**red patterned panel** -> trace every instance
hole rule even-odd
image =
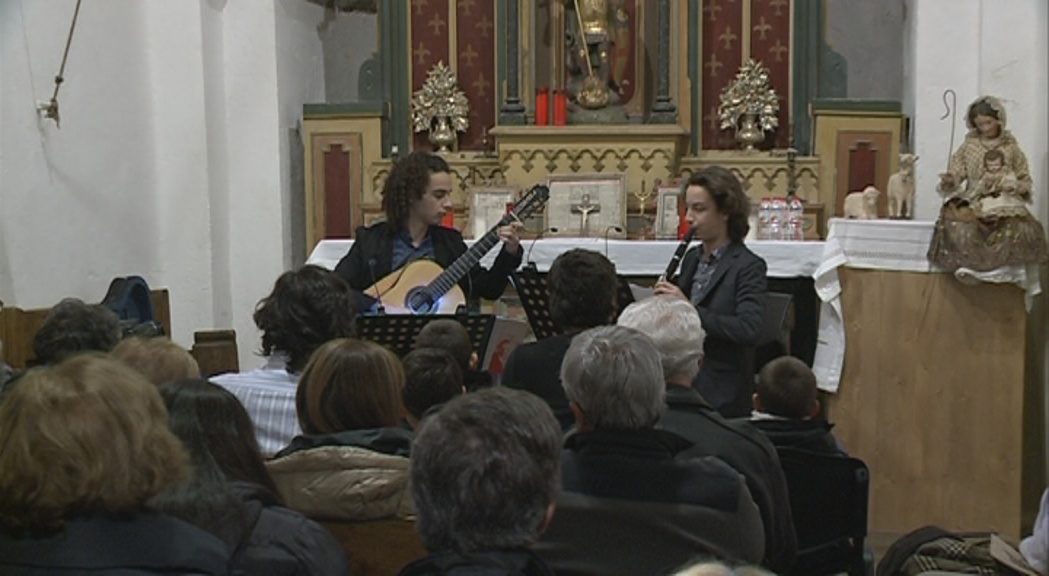
[[[717,116],[721,90],[732,81],[742,62],[742,43],[745,36],[742,29],[743,17],[743,3],[750,0],[703,0],[701,13],[702,43],[700,47],[701,101],[700,111],[701,147],[705,149],[733,149],[739,147],[734,140],[734,130],[721,131]]]
[[[770,73],[770,85],[780,97],[779,120],[779,127],[776,132],[774,142],[771,138],[765,142],[781,148],[788,147],[790,139],[790,68],[792,52],[791,47],[791,0],[749,0],[751,4],[750,33],[750,49],[752,58],[763,63]]]
[[[496,73],[495,56],[496,52],[495,37],[495,3],[490,0],[458,0],[456,4],[457,52],[457,76],[459,87],[467,96],[470,106],[469,130],[459,135],[460,150],[481,150],[484,129],[494,126],[498,103],[497,90],[495,85]]]
[[[412,92],[419,90],[426,81],[428,71],[440,61],[449,64],[449,0],[411,0],[411,26]],[[432,149],[428,139],[428,131],[415,134],[413,144],[416,149]]]
[[[351,198],[350,173],[350,154],[341,144],[332,143],[328,149],[323,151],[324,189],[325,199],[324,206],[324,238],[350,238],[352,234],[350,196]]]

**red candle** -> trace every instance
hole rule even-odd
[[[449,228],[455,228],[455,224],[454,211],[450,210],[444,214],[442,222],[442,226]]]
[[[535,124],[538,126],[544,126],[549,124],[549,115],[550,111],[549,106],[549,91],[547,87],[544,87],[537,89],[535,105]]]
[[[557,126],[562,126],[566,125],[567,115],[567,96],[564,90],[554,90],[554,97],[553,124]]]
[[[678,239],[683,240],[688,231],[690,227],[688,222],[686,218],[686,211],[683,209],[679,209],[679,216]]]

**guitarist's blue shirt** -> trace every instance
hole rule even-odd
[[[393,241],[392,269],[396,270],[401,267],[410,262],[424,259],[435,260],[435,251],[433,242],[430,234],[427,234],[425,238],[418,247],[414,246],[410,234],[405,227],[395,234]]]

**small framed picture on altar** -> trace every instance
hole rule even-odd
[[[656,198],[653,233],[656,240],[677,240],[680,216],[679,209],[682,193],[681,185],[668,185],[656,187]]]
[[[625,174],[592,174],[588,175],[553,175],[548,179],[549,193],[544,229],[552,236],[626,238],[627,195]]]
[[[474,188],[467,191],[469,198],[469,222],[466,232],[466,237],[477,239],[485,235],[491,228],[495,226],[513,205],[517,197],[517,192],[514,188],[502,187],[495,188]]]

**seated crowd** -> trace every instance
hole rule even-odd
[[[57,305],[37,335],[38,365],[6,384],[0,415],[0,520],[3,526],[0,565],[5,573],[138,566],[141,572],[308,574],[386,573],[403,568],[406,574],[453,573],[459,567],[496,567],[494,574],[669,574],[701,558],[760,564],[776,571],[790,567],[795,545],[783,477],[773,445],[758,429],[770,422],[829,433],[811,405],[803,368],[771,365],[760,378],[753,422],[723,419],[690,385],[703,359],[703,329],[695,309],[684,300],[661,296],[633,303],[616,319],[615,267],[600,253],[577,249],[559,256],[550,272],[551,307],[564,335],[519,347],[511,356],[501,385],[493,389],[460,322],[436,319],[417,336],[414,349],[402,359],[378,344],[354,338],[353,292],[333,273],[310,265],[282,275],[256,308],[264,367],[202,380],[192,355],[167,338],[121,338],[115,316],[103,307],[68,299]],[[801,416],[780,410],[798,393],[811,409]],[[98,549],[97,538],[135,544]],[[31,490],[48,478],[48,491]]]
[[[632,304],[615,317],[614,266],[600,253],[576,249],[559,256],[550,271],[551,310],[565,332],[554,340],[521,345],[512,355],[501,387],[482,376],[466,330],[456,321],[433,321],[403,359],[375,342],[354,338],[354,316],[342,308],[352,295],[338,276],[310,265],[282,275],[256,309],[265,367],[203,380],[191,354],[167,338],[120,338],[115,316],[104,308],[70,299],[58,304],[36,337],[37,366],[3,383],[0,399],[0,572],[7,574],[67,573],[286,574],[762,574],[790,570],[797,547],[778,447],[844,456],[820,410],[812,370],[791,356],[773,360],[759,372],[750,419],[725,419],[691,385],[703,360],[704,329],[695,308],[683,299],[659,295]]]
[[[841,464],[845,454],[820,413],[815,377],[803,362],[782,356],[763,367],[754,386],[732,389],[747,356],[732,343],[751,342],[763,307],[754,284],[763,284],[764,270],[741,245],[732,245],[721,222],[722,250],[699,262],[694,252],[684,258],[698,288],[689,294],[667,283],[657,283],[657,295],[619,309],[615,265],[598,252],[574,248],[556,257],[547,277],[551,316],[559,334],[514,348],[495,387],[462,324],[454,320],[433,321],[417,335],[413,350],[401,358],[383,345],[356,336],[356,310],[364,298],[343,277],[358,269],[393,267],[394,262],[352,251],[335,273],[312,265],[282,274],[253,312],[261,337],[262,368],[204,378],[190,353],[164,337],[123,339],[116,315],[103,307],[67,298],[55,306],[34,339],[37,366],[0,382],[0,574],[180,574],[631,575],[754,575],[791,572],[799,549],[795,516],[778,450],[804,450]],[[395,234],[368,233],[404,262],[420,254],[443,259],[466,246],[448,231],[425,236],[450,203],[443,161],[400,176],[419,185],[414,198],[383,197],[408,225]],[[752,305],[745,326],[703,304],[720,299],[712,285],[731,273]],[[690,213],[721,214],[726,195],[697,194],[689,185]],[[522,259],[519,239],[505,230],[498,265],[510,269]],[[498,294],[504,284],[478,270],[464,281],[484,295]],[[1024,552],[1044,559],[1048,542],[1043,514],[1041,530]],[[750,418],[738,417],[739,394],[754,391]],[[732,352],[704,370],[710,350]],[[703,389],[724,392],[717,404]],[[725,391],[717,374],[732,376]]]

